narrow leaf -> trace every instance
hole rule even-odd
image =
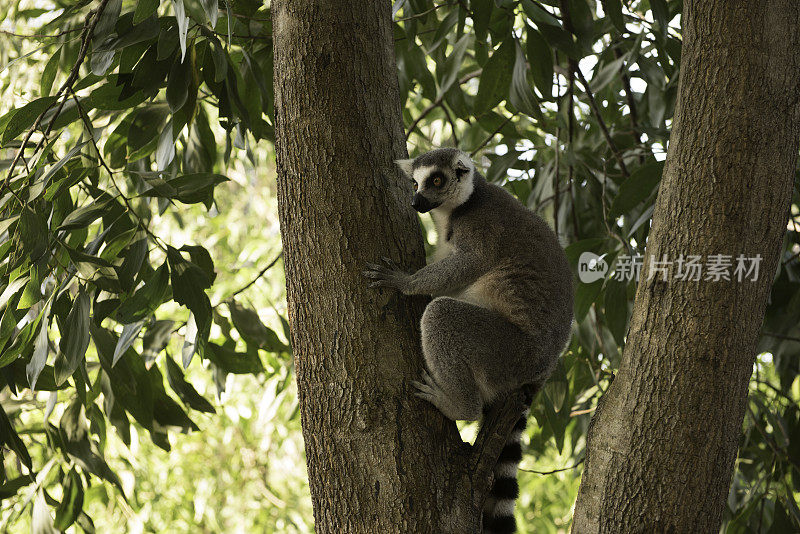
[[[657,162],[644,165],[632,173],[630,177],[621,184],[609,212],[609,216],[614,217],[621,215],[633,208],[651,195],[653,191],[660,181],[663,170],[663,162]]]
[[[63,47],[59,47],[55,53],[50,58],[44,68],[40,82],[40,91],[42,97],[47,97],[50,93],[55,79],[62,50]]]
[[[38,116],[48,109],[56,101],[55,97],[48,96],[34,100],[19,108],[11,111],[0,119],[0,133],[2,133],[2,141],[0,145],[3,148],[10,140],[14,139],[33,125]]]
[[[186,405],[196,410],[208,413],[215,413],[215,409],[208,400],[198,393],[190,383],[186,381],[180,367],[175,363],[171,357],[166,356],[167,370],[167,376],[171,388]]]
[[[137,322],[124,325],[122,333],[117,342],[112,359],[112,366],[114,366],[122,355],[133,343],[142,329],[144,325],[145,320],[141,320]]]
[[[20,462],[30,470],[32,469],[32,464],[31,459],[26,447],[14,428],[3,407],[0,404],[0,444],[4,444],[10,449],[14,451]]]
[[[65,530],[75,522],[83,508],[84,492],[81,479],[73,467],[68,474],[64,489],[62,500],[56,511],[55,528],[61,531]]]
[[[55,369],[57,386],[62,384],[77,368],[83,360],[89,343],[89,317],[91,298],[85,289],[81,286],[65,322],[65,331],[59,345],[60,354],[56,361]]]
[[[185,339],[182,349],[182,363],[184,368],[188,368],[194,355],[197,350],[198,345],[197,341],[198,335],[198,330],[194,314],[191,313],[187,323],[184,337]]]
[[[516,57],[513,72],[509,101],[517,110],[531,117],[541,120],[542,114],[537,100],[531,89],[527,79],[527,63],[524,52],[518,42],[515,40]]]
[[[39,334],[37,336],[34,346],[34,351],[30,361],[26,367],[26,373],[31,390],[35,390],[36,383],[41,372],[44,369],[49,351],[48,337],[49,307],[47,307],[44,312],[41,322]]]
[[[172,123],[170,119],[161,132],[158,142],[155,156],[158,170],[161,171],[165,170],[175,157],[175,150]]]
[[[189,19],[185,12],[183,0],[173,0],[173,6],[178,25],[178,32],[181,50],[181,61],[185,58],[187,45],[186,44],[189,20]]]
[[[218,8],[218,0],[201,0],[201,3],[210,23],[212,29],[216,27],[217,22],[219,13]]]
[[[451,53],[445,61],[440,79],[439,96],[447,92],[456,80],[463,62],[463,58],[471,39],[471,34],[465,34],[455,44]]]
[[[160,2],[160,0],[138,0],[133,20],[134,25],[138,24],[152,15],[156,12]]]
[[[492,54],[487,61],[480,77],[478,90],[474,106],[476,114],[480,114],[493,108],[508,96],[515,62],[515,54],[514,45],[511,39],[506,39]]]

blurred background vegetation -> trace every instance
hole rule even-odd
[[[2,462],[0,528],[6,531],[257,532],[313,532],[287,324],[274,183],[272,53],[269,5],[256,0],[0,0],[0,382]],[[394,0],[393,9],[398,76],[411,156],[438,146],[457,146],[470,153],[489,179],[502,184],[554,226],[574,263],[584,250],[602,254],[611,265],[619,255],[643,252],[666,149],[677,89],[681,38],[681,3],[673,0]],[[800,382],[797,377],[800,354],[799,209],[796,188],[791,219],[766,318],[723,531],[732,532],[800,532]],[[574,335],[560,366],[537,404],[520,475],[520,532],[567,532],[581,473],[587,426],[597,402],[619,366],[635,284],[611,279],[577,286]],[[430,243],[433,231],[427,217],[422,220]]]

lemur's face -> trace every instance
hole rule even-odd
[[[440,151],[447,150],[453,150],[452,156],[443,161],[436,162],[431,160],[433,155],[440,155],[435,151],[421,156],[414,160],[405,160],[398,162],[411,180],[414,193],[412,200],[412,207],[420,213],[425,213],[438,208],[451,210],[466,201],[472,191],[472,164],[464,154],[452,149],[440,149]]]

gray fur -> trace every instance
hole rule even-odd
[[[371,287],[394,287],[406,294],[429,294],[435,297],[426,308],[421,323],[423,353],[430,373],[416,384],[419,396],[431,402],[452,420],[474,420],[480,417],[483,408],[499,397],[524,384],[542,385],[552,371],[568,339],[571,327],[573,294],[571,269],[556,236],[547,224],[501,187],[488,183],[464,153],[455,149],[440,149],[397,163],[418,185],[417,194],[436,207],[431,211],[439,234],[437,260],[412,274],[406,273],[389,260],[383,265],[370,264],[364,275],[372,280]],[[435,187],[428,178],[438,172],[445,178],[441,187]]]

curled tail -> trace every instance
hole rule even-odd
[[[493,470],[494,480],[484,505],[483,512],[483,534],[508,534],[516,531],[516,524],[514,516],[515,502],[519,492],[517,477],[518,466],[522,458],[521,435],[526,427],[529,410],[526,410],[517,422],[509,436]]]

